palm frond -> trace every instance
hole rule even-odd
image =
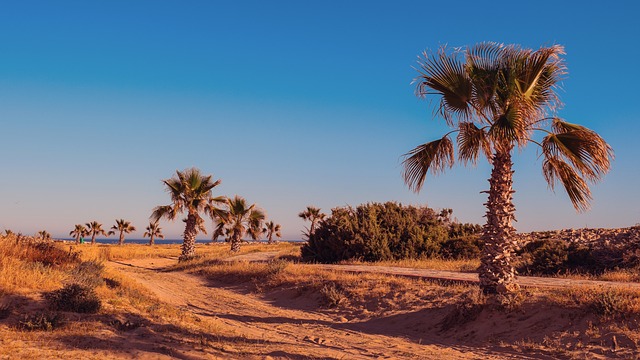
[[[457,137],[457,141],[459,149],[459,153],[458,155],[459,159],[465,163],[471,162],[472,164],[476,164],[478,156],[481,150],[488,159],[491,158],[491,145],[487,138],[485,131],[477,127],[472,122],[461,122],[459,125],[459,132]]]
[[[440,113],[449,125],[453,125],[455,116],[466,119],[470,118],[472,114],[472,108],[470,105],[472,94],[472,84],[467,72],[465,70],[465,64],[458,57],[456,52],[450,55],[446,54],[446,47],[439,48],[438,55],[430,55],[426,52],[423,53],[423,58],[419,59],[418,63],[419,67],[419,76],[415,78],[413,82],[416,83],[416,94],[420,97],[424,97],[429,94],[437,94],[442,95],[439,110]]]
[[[552,190],[554,190],[556,181],[560,181],[564,187],[572,203],[578,212],[583,212],[589,210],[589,204],[592,198],[591,193],[588,186],[582,177],[567,163],[557,158],[553,157],[545,159],[543,166],[543,172],[545,179]]]
[[[554,121],[555,129],[566,131],[554,134],[549,134],[543,139],[542,144],[543,152],[547,158],[562,158],[567,160],[584,176],[589,180],[593,182],[600,180],[610,169],[611,161],[614,157],[612,148],[596,133],[586,128],[571,124]]]
[[[422,187],[428,171],[431,170],[434,175],[445,170],[452,167],[454,162],[454,150],[452,141],[446,136],[443,138],[418,146],[405,155],[403,162],[404,168],[403,177],[406,184],[414,191],[418,192]]]

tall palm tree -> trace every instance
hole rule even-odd
[[[154,245],[154,239],[155,237],[159,237],[163,239],[165,238],[162,232],[162,230],[157,221],[153,222],[150,222],[149,226],[146,227],[146,231],[143,235],[143,237],[149,237],[150,239],[149,245]]]
[[[109,235],[115,234],[115,230],[119,232],[119,240],[118,245],[123,245],[125,239],[124,234],[126,233],[127,234],[132,232],[136,230],[136,228],[128,221],[123,220],[125,219],[116,219],[116,224],[111,227],[111,231],[109,231]]]
[[[442,138],[420,145],[405,155],[403,176],[407,185],[416,192],[421,189],[428,171],[437,174],[454,165],[454,144],[452,137],[456,133],[458,161],[475,164],[480,154],[486,157],[492,167],[489,184],[486,218],[482,238],[485,244],[479,269],[481,289],[488,294],[504,294],[517,290],[511,256],[515,246],[513,221],[515,209],[512,199],[512,153],[516,147],[521,148],[531,143],[541,148],[543,174],[551,189],[560,181],[577,211],[588,210],[591,195],[587,182],[595,183],[608,172],[613,155],[612,148],[595,132],[582,126],[566,122],[554,114],[560,104],[556,91],[558,82],[566,70],[562,59],[563,47],[556,45],[535,50],[524,49],[517,45],[505,45],[493,43],[481,43],[462,50],[448,51],[443,47],[436,53],[425,53],[419,62],[416,95],[421,98],[435,94],[440,103],[437,112],[453,130],[445,134]],[[534,139],[534,134],[542,133],[542,138]]]
[[[182,253],[179,259],[182,261],[190,259],[195,256],[195,241],[197,233],[200,231],[206,234],[206,229],[204,226],[204,220],[199,214],[204,213],[213,214],[215,209],[216,204],[224,202],[224,197],[212,197],[212,189],[220,184],[221,180],[214,181],[211,175],[206,176],[201,174],[200,170],[196,168],[192,168],[177,172],[172,178],[163,181],[171,197],[172,205],[159,206],[154,209],[150,218],[153,221],[158,221],[162,218],[173,220],[181,213],[186,213],[185,226],[183,237]]]
[[[266,217],[264,212],[256,207],[256,204],[248,205],[245,199],[237,195],[233,199],[227,198],[225,209],[216,209],[215,214],[219,220],[219,225],[221,222],[225,233],[230,241],[231,245],[231,251],[236,252],[240,250],[240,245],[243,238],[247,233],[256,241],[262,233],[263,223]]]
[[[268,244],[272,244],[273,243],[272,239],[274,235],[278,238],[282,237],[281,236],[281,225],[279,224],[274,223],[273,221],[270,221],[265,224],[265,228],[262,230],[265,232],[268,239]]]
[[[298,216],[306,221],[310,221],[312,223],[308,229],[306,235],[308,239],[314,232],[317,224],[325,218],[327,214],[321,213],[320,209],[313,206],[307,206],[306,210],[299,213]]]
[[[88,230],[81,224],[76,224],[74,228],[69,234],[69,235],[74,237],[75,239],[75,243],[76,245],[80,243],[80,239],[88,234]]]
[[[46,241],[51,239],[51,234],[49,233],[45,230],[42,230],[38,232],[37,235],[38,236],[43,240],[41,241]]]
[[[102,229],[102,224],[96,221],[91,221],[93,222],[86,223],[85,225],[88,231],[88,234],[92,235],[91,236],[91,245],[95,244],[95,240],[97,235],[101,234],[105,236],[107,236],[107,234],[103,228]]]

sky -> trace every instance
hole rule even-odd
[[[402,181],[402,155],[418,145],[439,138],[447,129],[442,119],[434,115],[434,104],[415,98],[412,82],[419,53],[442,46],[456,47],[489,41],[535,48],[556,44],[565,46],[568,73],[562,84],[560,117],[596,130],[613,147],[616,157],[609,175],[591,188],[594,196],[590,212],[577,214],[563,190],[550,191],[543,178],[537,150],[532,146],[514,155],[514,199],[518,231],[589,227],[625,227],[640,223],[639,116],[635,94],[640,78],[636,59],[640,58],[640,6],[636,1],[579,2],[541,1],[533,2],[358,1],[32,1],[3,2],[0,21],[0,228],[31,235],[44,228],[56,237],[67,237],[75,224],[98,221],[109,227],[122,217],[138,228],[129,238],[141,238],[153,207],[170,203],[161,181],[186,168],[195,167],[221,181],[213,195],[240,195],[265,210],[269,219],[282,224],[284,239],[301,239],[305,224],[296,214],[311,204],[329,213],[333,207],[388,201],[452,209],[458,221],[482,223],[490,168],[485,160],[474,167],[457,166],[438,177],[429,176],[421,193],[412,193]],[[184,223],[161,222],[167,238],[180,238]]]

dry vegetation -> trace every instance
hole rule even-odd
[[[250,244],[242,247],[241,255],[267,251],[276,255],[275,259],[266,263],[229,260],[228,245],[199,245],[196,259],[170,267],[164,271],[193,274],[208,281],[213,286],[256,297],[284,309],[294,309],[324,314],[335,320],[335,324],[351,331],[387,336],[416,344],[430,343],[490,350],[494,353],[555,358],[633,358],[638,357],[640,308],[640,294],[622,289],[572,288],[561,290],[529,289],[515,297],[491,304],[473,285],[448,284],[377,274],[360,274],[323,270],[295,262],[299,249],[296,245],[281,243],[273,246]],[[12,353],[18,358],[32,359],[54,357],[84,358],[88,359],[146,357],[213,358],[258,358],[265,347],[272,349],[277,343],[251,337],[238,331],[216,317],[198,315],[186,308],[174,306],[158,299],[154,294],[122,272],[109,268],[96,270],[103,261],[167,257],[176,259],[180,252],[179,245],[146,246],[142,245],[49,246],[30,241],[16,241],[15,237],[0,238],[0,354]],[[71,283],[90,284],[101,303],[100,310],[94,313],[52,310],[46,296]],[[469,271],[476,265],[473,261],[413,260],[377,263],[382,265]],[[628,280],[627,274],[609,273],[610,278]],[[99,278],[85,278],[87,272],[99,272]]]

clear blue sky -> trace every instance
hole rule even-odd
[[[462,46],[484,41],[516,43],[535,48],[556,43],[566,46],[568,73],[560,95],[565,105],[558,115],[596,130],[612,145],[617,155],[611,173],[593,189],[592,211],[577,215],[565,193],[548,191],[534,147],[515,156],[516,226],[521,231],[570,227],[620,227],[640,223],[639,112],[636,98],[640,52],[639,6],[635,1],[583,2],[544,1],[531,2],[335,1],[5,1],[0,13],[0,165],[0,230],[7,228],[30,235],[44,228],[58,237],[66,236],[75,224],[96,220],[110,227],[116,218],[130,219],[139,230],[130,237],[140,238],[152,207],[169,202],[160,180],[172,176],[175,170],[195,166],[221,180],[216,195],[241,195],[265,209],[271,219],[282,224],[285,239],[299,239],[304,224],[296,214],[311,203],[327,212],[333,207],[388,200],[450,208],[461,222],[482,222],[489,167],[484,162],[475,168],[458,167],[436,178],[430,177],[420,195],[408,191],[401,178],[401,154],[442,134],[445,129],[428,102],[415,99],[411,82],[418,53],[441,45]],[[179,238],[184,223],[162,223],[169,238]]]

